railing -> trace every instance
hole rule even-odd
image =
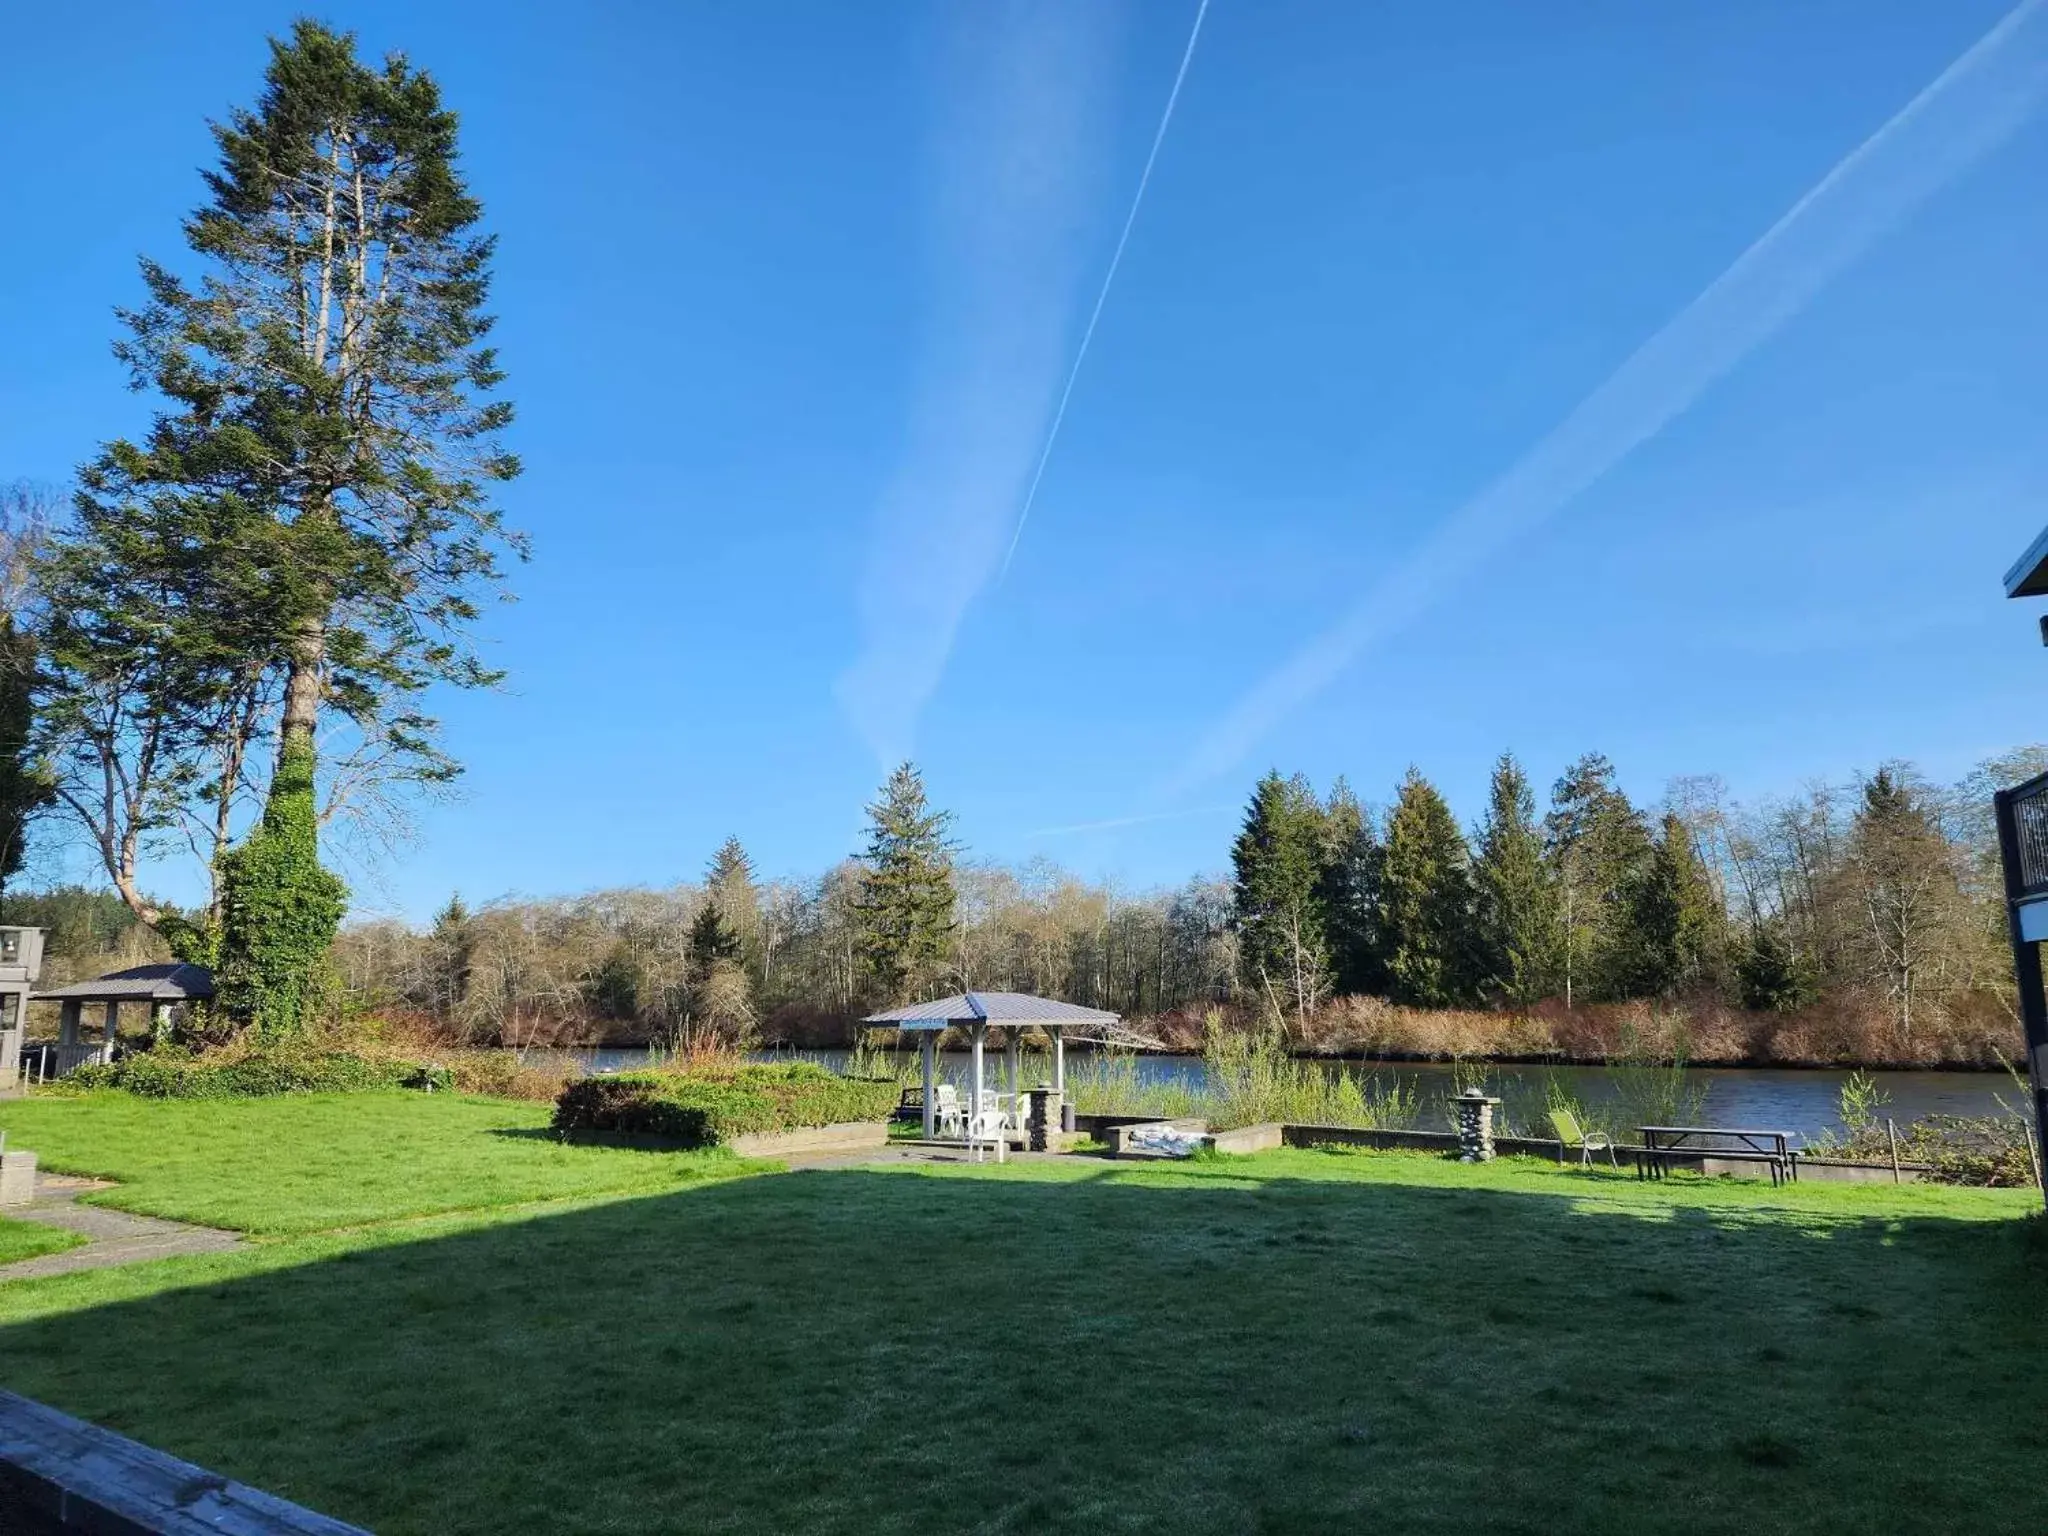
[[[30,1085],[63,1077],[82,1065],[103,1063],[111,1060],[111,1046],[107,1041],[69,1045],[49,1042],[29,1042],[21,1046],[17,1081]]]
[[[2019,899],[2048,893],[2048,775],[2041,775],[1999,795],[1998,800],[2002,852],[2005,858],[2009,894]]]

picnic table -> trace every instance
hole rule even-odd
[[[1774,1185],[1797,1180],[1797,1152],[1790,1144],[1790,1132],[1772,1129],[1688,1126],[1637,1126],[1644,1150],[1637,1163],[1638,1177],[1662,1177],[1675,1158],[1715,1157],[1725,1160],[1766,1162]]]

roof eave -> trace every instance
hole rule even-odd
[[[2048,528],[2044,530],[2006,573],[2004,583],[2008,598],[2048,596]]]

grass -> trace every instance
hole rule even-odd
[[[65,1250],[83,1243],[85,1239],[68,1231],[36,1223],[0,1218],[0,1266]]]
[[[257,1099],[152,1101],[112,1092],[74,1098],[42,1097],[0,1105],[0,1126],[17,1146],[37,1149],[44,1169],[115,1179],[124,1187],[86,1198],[133,1212],[266,1235],[291,1235],[414,1217],[596,1195],[657,1193],[697,1179],[745,1171],[745,1164],[719,1152],[650,1153],[563,1144],[547,1131],[550,1109],[543,1105],[395,1091]]]
[[[268,1101],[227,1122],[173,1117],[187,1106],[38,1102],[0,1106],[0,1125],[52,1164],[125,1172],[124,1205],[240,1213],[283,1235],[228,1253],[0,1286],[0,1383],[381,1532],[562,1531],[1504,1532],[1932,1532],[2048,1529],[2038,1465],[2048,1254],[2024,1193],[1935,1187],[1659,1183],[1521,1162],[1474,1168],[1417,1156],[1294,1151],[1166,1166],[1088,1160],[710,1179],[702,1160],[533,1143],[514,1107],[378,1096],[364,1101]],[[409,1180],[378,1162],[359,1191],[349,1147],[405,1146]],[[242,1168],[318,1164],[270,1194]]]

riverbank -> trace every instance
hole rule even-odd
[[[1521,1066],[1606,1066],[1648,1059],[1681,1059],[1699,1067],[2000,1072],[2023,1057],[2024,1039],[2017,1021],[1990,998],[1919,1019],[1903,1030],[1878,999],[1839,996],[1787,1014],[1749,1012],[1701,999],[1566,1006],[1554,999],[1524,1011],[1407,1008],[1369,997],[1335,998],[1305,1020],[1288,1020],[1284,1033],[1287,1050],[1301,1059],[1392,1064],[1481,1063]],[[1213,1027],[1227,1034],[1263,1032],[1263,1022],[1246,1006],[1225,1004],[1161,1014],[1130,1014],[1126,1025],[1165,1054],[1200,1054]],[[770,1018],[763,1029],[763,1049],[810,1052],[849,1048],[861,1032],[854,1021],[803,1016],[800,1028],[777,1027],[789,1021]],[[649,1041],[616,1032],[571,1029],[556,1033],[546,1047],[583,1053],[644,1050]]]

